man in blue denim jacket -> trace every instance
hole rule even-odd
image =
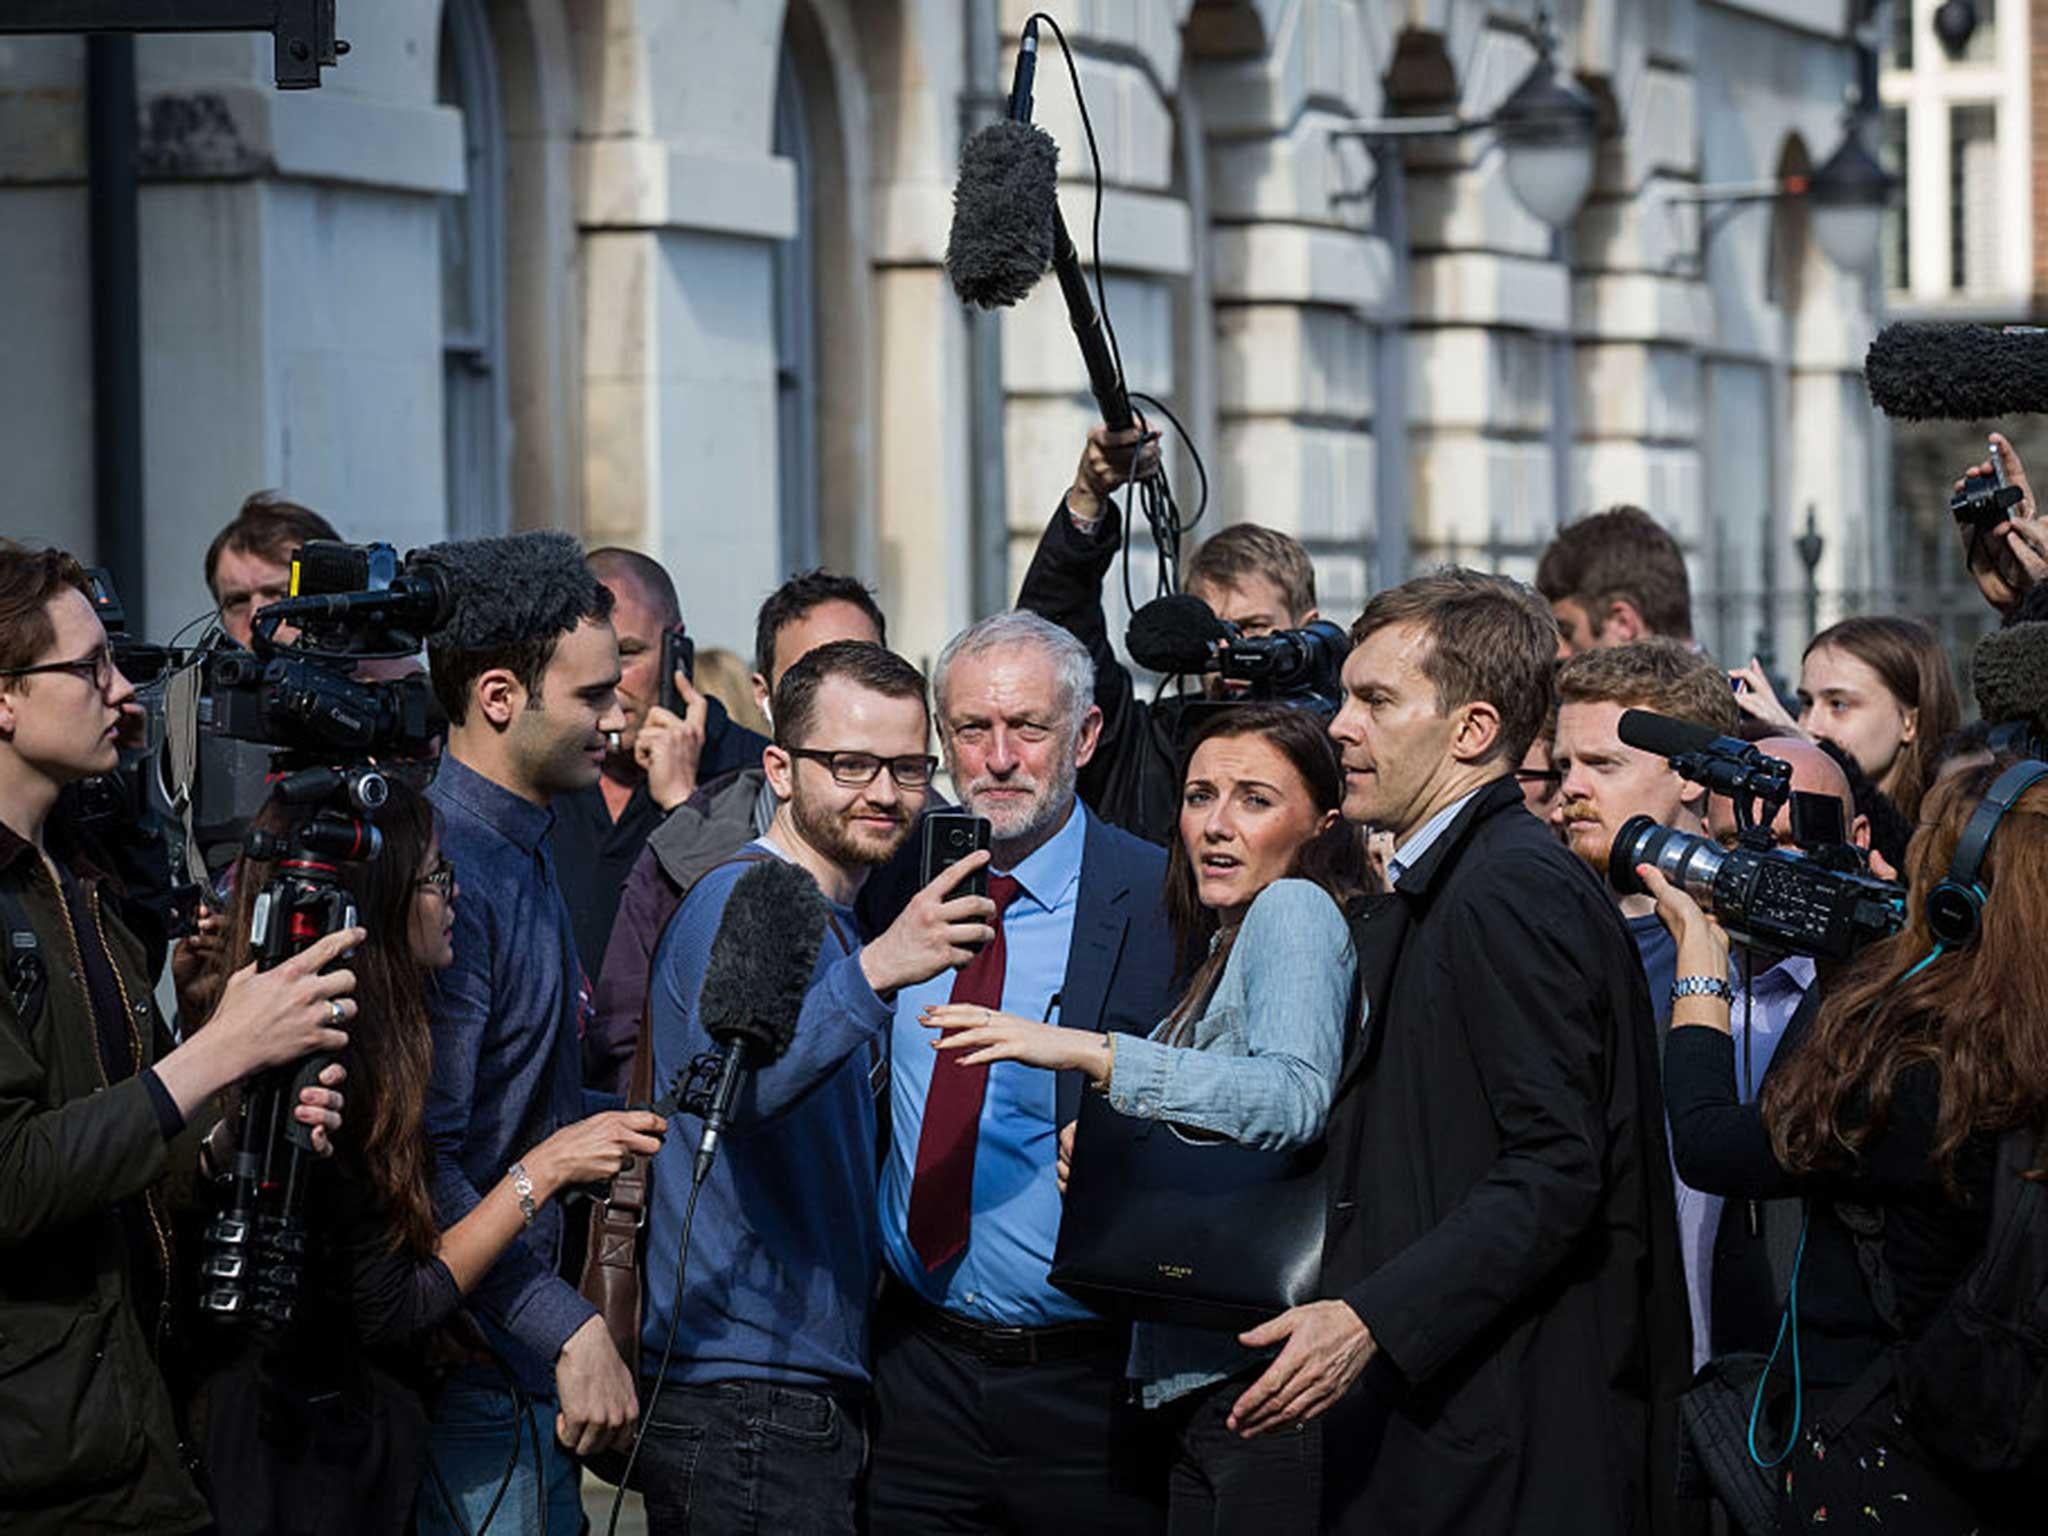
[[[618,650],[609,619],[610,595],[588,571],[573,537],[548,532],[512,540],[527,578],[505,593],[465,595],[455,621],[429,648],[434,687],[451,723],[446,750],[430,796],[439,812],[442,855],[457,869],[463,893],[455,908],[454,964],[440,974],[431,1003],[434,1055],[426,1112],[437,1219],[445,1228],[464,1217],[527,1149],[582,1113],[578,1026],[589,995],[546,844],[552,796],[593,783],[603,761],[606,733],[621,728]],[[478,1528],[516,1458],[518,1467],[500,1503],[523,1513],[544,1496],[551,1529],[575,1531],[582,1521],[575,1460],[628,1434],[637,1412],[633,1383],[596,1310],[557,1274],[562,1216],[553,1204],[528,1213],[529,1228],[489,1272],[469,1301],[504,1369],[477,1366],[458,1373],[434,1404],[431,1445],[436,1471],[417,1507],[421,1532]],[[515,1455],[515,1435],[535,1446],[532,1458]]]

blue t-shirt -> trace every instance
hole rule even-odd
[[[880,1253],[876,1207],[877,1127],[872,1071],[885,1044],[892,1011],[873,991],[859,965],[852,910],[835,906],[788,1050],[780,1060],[747,1075],[696,1211],[668,1380],[699,1383],[747,1379],[811,1386],[863,1384],[869,1380],[867,1330]],[[710,950],[733,888],[749,866],[737,861],[711,871],[692,888],[659,944],[651,974],[649,1012],[655,1085],[664,1087],[701,1055],[718,1051],[698,1020],[698,1002]],[[642,1371],[656,1372],[677,1305],[675,1260],[703,1120],[679,1111],[653,1167],[646,1264]],[[750,848],[782,856],[764,839]]]

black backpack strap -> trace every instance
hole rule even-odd
[[[4,926],[4,954],[0,954],[0,968],[4,968],[5,983],[15,1012],[25,1030],[32,1029],[38,1023],[47,991],[48,973],[39,938],[17,893],[0,885],[0,926]]]

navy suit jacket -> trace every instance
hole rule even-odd
[[[1175,953],[1163,903],[1167,858],[1163,849],[1105,822],[1082,805],[1086,828],[1077,906],[1061,998],[1059,1023],[1085,1031],[1148,1034],[1171,1009],[1175,1000]],[[1058,1096],[1059,1119],[1063,1125],[1077,1117],[1082,1083],[1079,1073],[1062,1073]]]

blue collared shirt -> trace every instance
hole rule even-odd
[[[1094,1314],[1049,1283],[1048,1277],[1062,1204],[1055,1180],[1057,1074],[1018,1062],[995,1062],[989,1072],[975,1159],[969,1244],[962,1256],[929,1273],[907,1237],[908,1203],[935,1055],[932,1031],[918,1021],[923,1008],[949,1000],[956,973],[949,971],[897,995],[892,1031],[892,1140],[879,1191],[885,1261],[897,1279],[936,1306],[989,1324],[1027,1327],[1088,1318]],[[1058,1017],[1051,1006],[1064,982],[1078,902],[1087,820],[1077,803],[1062,829],[1009,872],[1022,888],[1004,915],[1006,963],[1001,1011],[1032,1019]]]
[[[1388,884],[1393,887],[1419,861],[1442,835],[1468,803],[1488,785],[1481,785],[1443,807],[1428,819],[1397,847],[1387,866]]]
[[[429,995],[434,1061],[423,1118],[433,1152],[432,1192],[438,1221],[444,1229],[464,1217],[520,1156],[582,1113],[578,1030],[588,993],[576,955],[573,927],[545,843],[553,813],[510,792],[449,756],[443,757],[428,796],[439,812],[441,850],[458,871],[463,891],[454,908],[454,963],[438,974]],[[526,1391],[553,1398],[553,1361],[566,1341],[596,1310],[556,1273],[563,1225],[559,1203],[550,1201],[498,1260],[468,1300]]]
[[[1749,952],[1737,949],[1731,963],[1730,983],[1736,994],[1731,1010],[1731,1030],[1735,1044],[1737,1098],[1743,1103],[1755,1102],[1777,1048],[1815,979],[1815,963],[1810,957],[1788,956],[1756,974],[1745,998],[1743,971]],[[1724,1205],[1722,1197],[1698,1191],[1677,1179],[1677,1218],[1693,1328],[1695,1370],[1711,1356],[1712,1285],[1715,1241]],[[1743,1080],[1745,1031],[1749,1047],[1748,1080]],[[1663,1015],[1668,1021],[1668,992]]]

